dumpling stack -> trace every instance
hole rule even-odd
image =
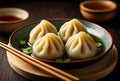
[[[77,19],[73,19],[67,22],[62,25],[59,31],[59,34],[63,41],[66,42],[69,38],[70,37],[75,34],[80,33],[78,32],[83,31],[87,32],[87,31],[83,24]]]
[[[34,58],[41,59],[41,58],[44,59],[53,59],[62,57],[64,53],[64,49],[65,49],[64,45],[60,37],[57,35],[58,33],[56,28],[53,24],[46,20],[41,20],[41,21],[36,27],[31,30],[29,37],[29,41],[32,45],[32,51],[33,51],[32,55]]]
[[[53,24],[46,20],[41,20],[41,21],[35,28],[34,27],[30,33],[29,40],[29,41],[31,44],[35,44],[33,43],[39,38],[43,36],[47,33],[53,33],[57,34],[58,33],[56,28]]]
[[[49,21],[43,20],[34,28],[33,28],[31,32],[30,31],[29,41],[33,46],[32,48],[33,52],[32,56],[38,59],[54,59],[64,57],[64,55],[68,56],[68,58],[79,59],[87,58],[96,55],[97,51],[97,47],[95,46],[95,42],[93,38],[91,36],[87,31],[87,30],[83,24],[77,19],[73,19],[69,21],[64,23],[61,27],[58,33],[57,30],[55,26],[51,23]],[[65,50],[68,53],[66,54],[65,55]]]

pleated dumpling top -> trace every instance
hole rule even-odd
[[[51,23],[49,21],[45,20],[41,20],[41,22],[37,25],[35,25],[37,26],[33,28],[30,33],[29,37],[29,41],[31,44],[35,44],[33,43],[39,38],[43,36],[47,33],[53,33],[58,34],[56,27]]]
[[[87,32],[86,28],[84,26],[79,20],[74,18],[75,19],[73,19],[69,21],[64,23],[61,27],[59,31],[59,34],[63,41],[66,42],[69,38],[70,37],[75,34],[80,33],[78,32],[83,31]]]
[[[68,55],[70,58],[74,58],[81,59],[91,57],[96,55],[97,51],[97,47],[96,47],[94,39],[87,33],[82,31],[77,34],[70,37],[66,43],[65,47]]]
[[[62,57],[64,53],[64,49],[65,49],[64,45],[60,37],[57,35],[53,33],[47,33],[46,35],[36,40],[34,44],[33,45],[33,52],[32,56],[38,59],[42,59],[40,58],[45,59],[54,59]]]

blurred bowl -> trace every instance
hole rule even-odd
[[[84,17],[88,20],[90,21],[97,22],[105,22],[109,20],[115,15],[117,7],[117,4],[114,2],[110,0],[101,0],[97,1],[99,0],[95,1],[96,0],[92,1],[93,0],[89,1],[87,0],[80,3],[80,11],[83,16]]]
[[[12,32],[18,28],[20,26],[24,24],[25,24],[25,23],[27,20],[29,16],[29,14],[26,10],[18,8],[0,8],[0,25],[1,29],[0,27],[0,32]]]
[[[107,30],[102,27],[98,25],[87,21],[81,20],[80,20],[85,26],[89,33],[98,37],[101,39],[104,45],[104,47],[105,47],[103,52],[99,54],[98,54],[95,56],[89,58],[77,60],[72,60],[71,62],[65,63],[60,63],[53,61],[41,59],[41,61],[43,61],[56,67],[63,69],[68,69],[82,67],[87,66],[89,65],[97,62],[105,56],[106,56],[111,49],[113,45],[113,40],[110,34]],[[25,25],[21,28],[20,28],[13,32],[9,39],[9,44],[10,46],[15,48],[19,50],[19,44],[20,46],[19,41],[22,39],[28,37],[31,30],[38,24],[39,24],[40,21],[38,21],[27,25]],[[63,23],[66,23],[64,22],[68,21],[68,19],[64,20],[66,19],[62,20],[48,20],[56,26],[58,30],[59,30],[59,29]]]

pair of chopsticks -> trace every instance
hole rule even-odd
[[[36,59],[32,58],[32,57],[25,54],[12,47],[11,47],[8,45],[4,43],[0,42],[0,47],[4,48],[5,49],[11,53],[12,54],[16,56],[29,63],[45,71],[50,73],[55,76],[65,81],[76,81],[81,80],[79,78],[70,74],[65,72],[62,70],[56,68],[48,64]]]

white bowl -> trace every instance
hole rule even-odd
[[[27,20],[29,16],[29,14],[26,10],[18,8],[0,8],[0,25],[1,29],[0,27],[0,32],[12,32],[19,27],[24,24],[25,24],[25,23]]]

